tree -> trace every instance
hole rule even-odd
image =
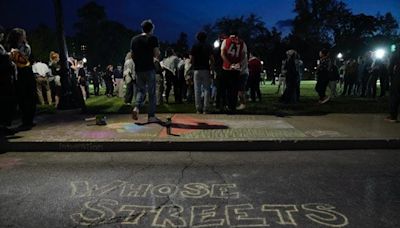
[[[249,16],[245,17],[243,16],[235,18],[224,17],[217,20],[214,24],[210,24],[203,27],[203,29],[208,35],[208,41],[213,42],[217,39],[220,34],[225,34],[229,35],[233,31],[238,32],[240,38],[244,40],[247,45],[249,50],[254,50],[261,58],[266,57],[267,53],[271,46],[268,46],[269,42],[271,39],[271,33],[266,27],[264,22],[261,18],[254,14],[250,14]]]
[[[126,52],[128,52],[130,48],[130,41],[133,36],[138,33],[127,28],[121,23],[113,21],[107,19],[107,16],[103,7],[94,2],[90,2],[78,9],[78,21],[75,25],[77,32],[75,45],[77,58],[87,57],[89,66],[100,65],[105,66],[111,64],[115,65],[123,63]]]
[[[382,16],[378,15],[377,17],[378,23],[377,27],[378,31],[378,34],[381,35],[388,37],[393,37],[398,35],[399,24],[398,23],[394,17],[390,12],[389,12]]]
[[[56,32],[47,26],[48,25],[41,24],[35,29],[29,32],[28,37],[29,35],[29,41],[31,46],[33,50],[33,54],[35,58],[45,63],[49,62],[49,53],[52,51],[58,51],[58,46],[56,37]]]
[[[57,39],[59,48],[60,62],[61,70],[60,72],[62,92],[60,99],[59,108],[62,109],[82,108],[83,112],[86,109],[85,104],[83,101],[83,97],[76,92],[78,91],[77,84],[75,78],[69,75],[69,69],[67,61],[68,52],[67,50],[65,34],[64,29],[63,14],[61,0],[53,0],[54,5],[55,9],[56,25],[57,29]]]

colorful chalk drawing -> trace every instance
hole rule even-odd
[[[144,130],[146,130],[146,128],[145,126],[141,126],[134,123],[123,122],[121,123],[114,123],[106,125],[107,128],[113,129],[117,131],[119,133],[138,133]]]
[[[70,183],[71,191],[70,197],[74,199],[87,199],[82,205],[79,211],[69,216],[75,225],[84,226],[96,226],[104,224],[127,225],[134,227],[192,227],[196,228],[211,227],[308,227],[303,223],[318,225],[322,227],[345,227],[349,225],[349,220],[345,215],[337,211],[335,206],[324,203],[281,204],[261,202],[256,204],[248,202],[233,203],[237,200],[243,200],[236,184],[232,183],[217,184],[197,183],[188,183],[181,185],[170,184],[166,183],[162,184],[134,184],[120,180],[116,180],[110,183],[103,185],[92,184],[87,181],[74,181]],[[151,198],[153,203],[155,198],[164,198],[168,200],[158,205],[140,205],[134,204],[134,200],[140,198]],[[185,207],[175,202],[185,200],[196,200],[197,203],[206,200],[216,203],[190,205]],[[113,195],[116,199],[110,199]]]
[[[81,136],[88,139],[107,139],[116,137],[117,135],[114,131],[106,130],[102,130],[94,131],[96,130],[92,130],[90,131],[83,131],[81,132]]]

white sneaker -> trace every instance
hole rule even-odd
[[[323,104],[327,103],[330,99],[330,98],[331,97],[327,96],[321,100],[320,103]]]
[[[132,112],[132,119],[134,120],[138,120],[139,113],[139,109],[136,107],[135,107]]]
[[[235,109],[239,110],[243,110],[247,107],[243,104],[241,104]]]
[[[155,116],[153,117],[149,117],[148,119],[148,123],[161,123],[162,121],[156,117]]]

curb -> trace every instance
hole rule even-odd
[[[290,140],[278,140],[236,141],[187,141],[183,142],[171,141],[146,141],[124,142],[33,142],[1,142],[0,147],[0,151],[7,152],[111,152],[124,151],[128,152],[141,151],[220,151],[233,151],[282,151],[305,150],[344,150],[367,149],[400,149],[400,139],[323,139],[303,140],[292,139]]]

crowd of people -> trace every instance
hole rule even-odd
[[[71,77],[75,78],[76,85],[84,101],[90,97],[89,84],[93,84],[94,96],[100,96],[100,87],[105,87],[105,97],[119,96],[128,105],[135,104],[132,110],[132,118],[137,120],[146,99],[148,100],[148,123],[160,122],[156,115],[156,105],[172,103],[171,92],[173,92],[174,104],[193,103],[198,114],[205,114],[215,111],[232,114],[239,110],[246,109],[246,101],[261,102],[262,98],[260,84],[262,80],[263,64],[247,47],[245,41],[241,39],[236,31],[232,31],[227,35],[220,36],[214,47],[207,43],[207,33],[199,32],[196,36],[196,42],[188,53],[178,54],[171,48],[167,48],[164,59],[160,52],[158,39],[153,35],[154,26],[150,19],[141,24],[143,33],[132,38],[130,51],[126,54],[124,63],[116,66],[109,65],[104,68],[98,65],[89,69],[86,65],[86,59],[78,60],[70,57],[68,60]],[[21,124],[17,130],[31,129],[34,125],[33,120],[37,103],[59,106],[62,90],[60,56],[55,51],[49,54],[48,64],[43,60],[37,59],[33,56],[24,30],[17,28],[10,31],[3,46],[5,31],[0,27],[1,101],[6,108],[1,114],[1,130],[8,131],[18,105],[21,115]],[[375,98],[377,94],[377,81],[380,81],[380,96],[384,96],[390,91],[391,114],[387,121],[396,121],[400,97],[399,80],[400,64],[398,51],[389,62],[375,57],[370,53],[357,59],[333,60],[328,49],[320,51],[320,57],[315,73],[317,83],[315,89],[319,97],[319,103],[323,104],[340,94],[344,96],[358,96]],[[288,50],[280,71],[278,91],[281,95],[279,101],[286,104],[293,104],[300,101],[300,84],[303,77],[305,68],[300,56],[295,50]],[[328,87],[331,92],[327,94]]]

